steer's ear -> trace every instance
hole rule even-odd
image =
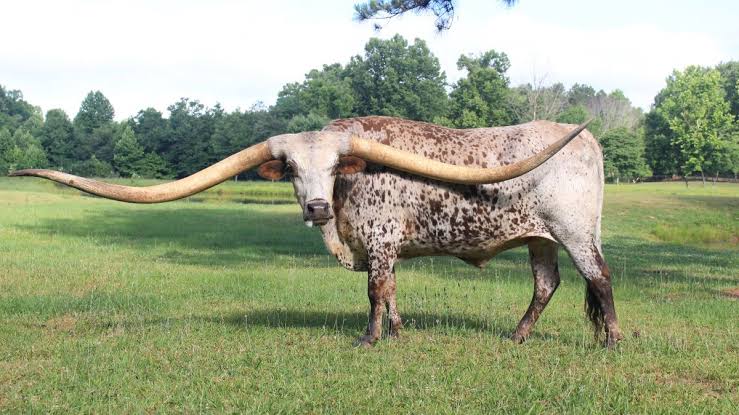
[[[269,180],[275,181],[281,179],[285,174],[285,163],[280,160],[272,160],[262,164],[258,167],[257,172],[262,178]]]
[[[337,171],[343,174],[352,174],[357,173],[363,171],[366,167],[366,163],[363,159],[353,156],[342,156],[339,160]]]

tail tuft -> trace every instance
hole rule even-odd
[[[586,287],[585,306],[585,311],[593,326],[595,338],[599,339],[604,329],[604,314],[602,305],[595,292],[592,287],[592,284],[589,280]]]

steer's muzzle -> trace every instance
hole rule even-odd
[[[304,221],[308,226],[312,226],[313,224],[321,226],[326,224],[333,217],[330,204],[326,201],[322,199],[314,199],[306,202],[303,214]]]

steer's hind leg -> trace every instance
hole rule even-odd
[[[600,336],[604,329],[606,336],[605,345],[612,348],[623,336],[619,328],[614,304],[610,274],[609,270],[602,256],[600,247],[593,242],[577,244],[565,243],[565,247],[568,251],[576,267],[586,281],[586,312],[594,327],[596,336]]]
[[[528,243],[531,266],[534,278],[534,293],[530,304],[525,314],[519,323],[511,339],[518,343],[523,342],[529,335],[531,330],[556,290],[560,282],[560,277],[558,269],[557,258],[558,245],[554,242],[544,239],[535,239]]]
[[[397,336],[402,323],[401,319],[398,313],[396,301],[396,284],[394,266],[397,256],[393,248],[383,246],[379,249],[370,249],[368,253],[369,258],[368,287],[368,296],[370,303],[370,310],[367,329],[364,335],[357,340],[357,345],[368,346],[373,344],[381,337],[383,312],[387,308],[390,321],[390,336]]]
[[[388,282],[387,293],[386,297],[387,301],[386,305],[389,319],[389,333],[391,337],[399,337],[399,331],[402,327],[402,320],[397,309],[396,294],[396,276],[394,266],[391,272],[390,280]]]

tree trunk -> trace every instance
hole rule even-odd
[[[703,171],[701,171],[702,185],[704,188],[706,183],[705,176],[705,175]]]

